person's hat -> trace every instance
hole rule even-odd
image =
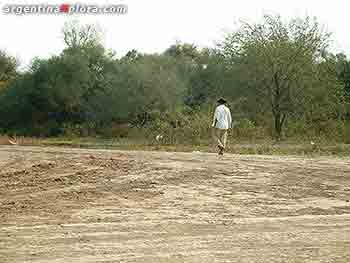
[[[227,102],[224,98],[221,98],[217,100],[217,103],[224,104]]]

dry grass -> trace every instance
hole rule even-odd
[[[65,138],[42,138],[20,137],[12,138],[5,135],[0,137],[0,145],[12,145],[11,141],[16,143],[13,145],[28,146],[56,146],[80,148],[103,149],[134,150],[159,151],[176,152],[191,152],[195,151],[208,152],[215,152],[217,148],[208,141],[197,144],[164,144],[155,140],[148,141],[147,139],[139,140],[126,138],[122,139],[107,139],[88,137],[82,137],[73,139]],[[271,141],[261,141],[254,143],[239,142],[236,140],[229,144],[227,152],[237,154],[264,155],[281,155],[322,156],[320,155],[329,156],[333,155],[340,156],[350,156],[350,144],[310,144],[310,142],[287,142],[276,144]]]

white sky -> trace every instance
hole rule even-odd
[[[110,1],[100,0],[78,1],[71,0],[53,1],[27,0],[0,0],[0,9],[6,4],[39,4],[43,3],[56,4],[63,4],[86,3],[102,5],[107,4],[126,4],[129,8],[129,14],[120,16],[94,15],[77,15],[73,17],[84,23],[97,23],[105,30],[105,46],[116,51],[119,56],[124,55],[128,50],[135,49],[145,53],[161,52],[177,41],[194,43],[200,47],[210,47],[223,36],[224,32],[235,27],[235,23],[240,19],[253,21],[260,19],[264,13],[277,13],[285,17],[303,16],[307,15],[316,16],[321,23],[325,25],[328,31],[333,32],[333,49],[338,52],[344,52],[350,55],[350,36],[347,23],[350,7],[350,0],[335,0],[331,1],[319,0],[296,0],[292,1],[274,0],[242,0],[238,1],[226,0],[207,1],[203,0],[128,0]],[[28,15],[22,16],[4,15],[1,10],[0,19],[0,48],[19,58],[23,66],[28,65],[34,56],[46,58],[51,55],[60,53],[64,46],[62,39],[61,32],[64,22],[72,18],[72,16],[62,15]]]

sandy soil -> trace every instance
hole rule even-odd
[[[310,159],[295,157],[227,155],[220,157],[214,154],[200,153],[129,152],[105,150],[93,150],[8,146],[0,146],[0,262],[70,263],[79,262],[201,262],[262,262],[266,263],[313,262],[350,262],[350,160],[324,157]]]

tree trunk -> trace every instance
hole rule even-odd
[[[283,104],[282,99],[283,88],[281,84],[280,78],[278,74],[278,72],[276,72],[273,77],[273,83],[274,87],[270,93],[272,96],[271,100],[272,108],[272,112],[274,117],[274,121],[275,131],[276,135],[275,136],[277,141],[280,141],[282,137],[282,130],[283,126],[286,116],[281,109],[281,105]]]
[[[277,141],[280,141],[282,138],[282,132],[283,126],[286,116],[286,115],[280,112],[276,112],[274,115],[274,126],[276,135],[275,136]]]

